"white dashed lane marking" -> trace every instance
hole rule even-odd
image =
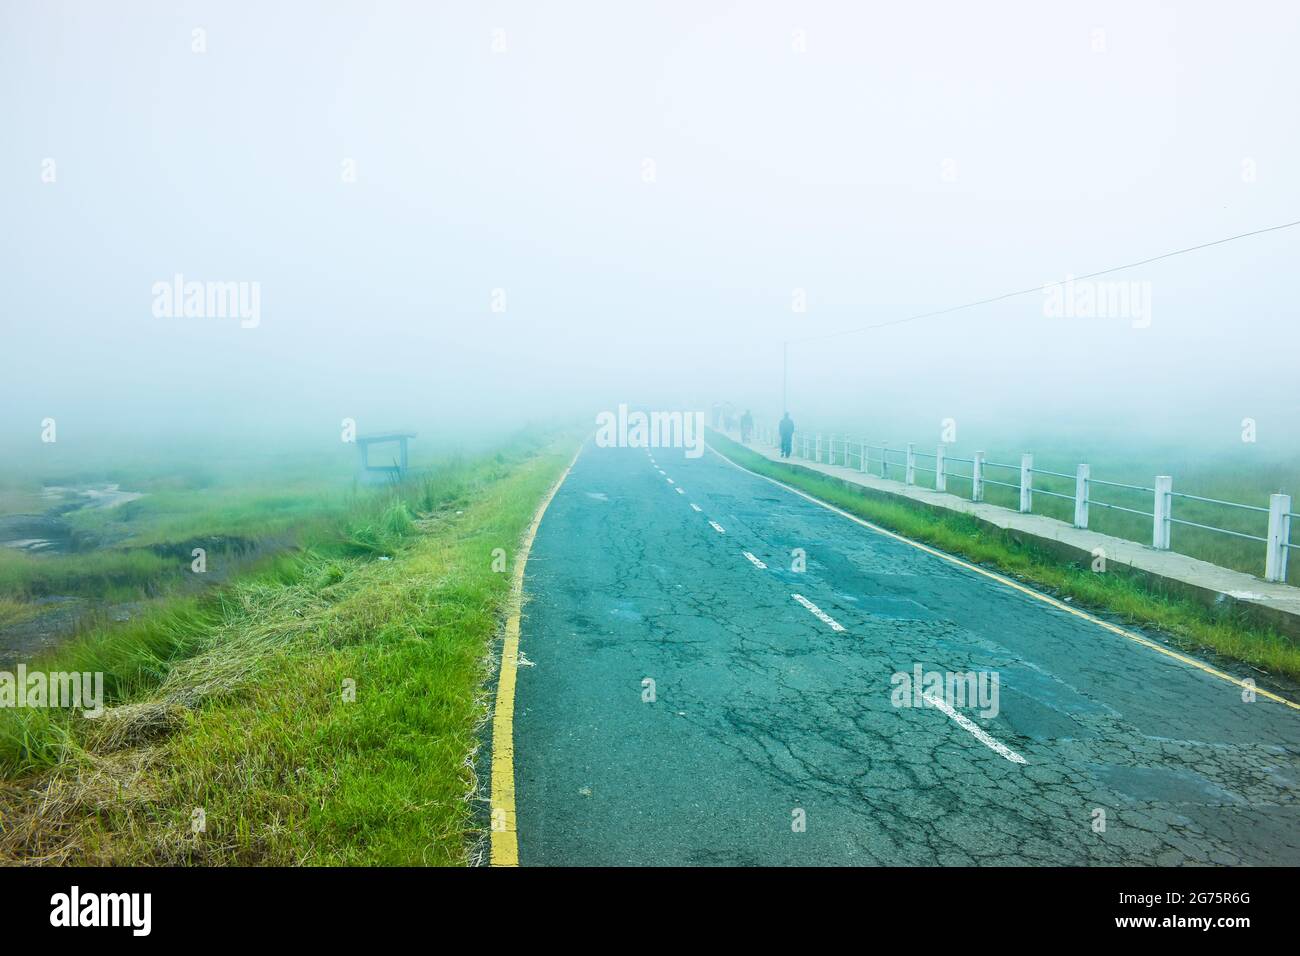
[[[676,492],[680,494],[684,494],[684,490],[679,486],[675,488]]]
[[[666,479],[669,484],[675,484],[674,480],[669,477]]]
[[[924,698],[929,704],[944,713],[988,747],[1013,763],[1026,764],[1027,760],[992,737],[965,716],[958,712],[942,698],[936,695],[928,695]]]
[[[1026,765],[1028,760],[994,738],[967,717],[956,710],[939,696],[926,695],[925,699],[928,704],[943,713],[987,747],[1012,763]],[[845,632],[846,628],[801,594],[791,594],[793,599],[836,632]],[[742,551],[745,558],[758,569],[766,571],[767,565],[749,551]],[[715,521],[710,519],[709,523],[719,534],[725,534],[725,530]],[[691,502],[691,507],[697,512],[703,511],[697,504]],[[680,493],[682,488],[675,489]]]
[[[792,598],[802,605],[822,621],[832,628],[835,632],[843,632],[845,628],[805,597],[799,594],[792,594]]]

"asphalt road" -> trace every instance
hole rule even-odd
[[[528,560],[514,734],[520,864],[925,865],[1300,864],[1300,712],[1263,698],[1244,703],[1241,688],[981,575],[860,525],[708,453],[693,461],[674,449],[601,449],[589,444],[549,507]],[[965,706],[895,706],[895,673],[911,673],[998,675],[998,713]],[[806,571],[795,571],[794,548],[806,551]]]

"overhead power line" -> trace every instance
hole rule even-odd
[[[1045,286],[1040,284],[1034,286],[942,309],[915,314],[879,323],[817,335],[790,339],[787,343],[798,343],[823,340],[940,316],[966,309],[997,302],[1023,295],[1041,292]],[[1176,250],[1141,260],[1073,277],[1074,282],[1090,279],[1245,238],[1285,229],[1300,225],[1300,219],[1227,237]]]

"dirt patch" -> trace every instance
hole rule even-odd
[[[20,514],[0,516],[0,546],[33,553],[45,552],[64,553],[72,549],[72,531],[67,522],[58,515],[50,513],[42,515],[30,514]]]
[[[263,547],[265,543],[237,536],[211,535],[180,542],[165,542],[149,545],[147,550],[162,557],[172,558],[184,563],[190,562],[194,548],[201,548],[209,554],[217,553],[244,557]]]
[[[40,498],[50,506],[44,513],[25,513],[0,515],[0,546],[35,554],[55,553],[93,550],[105,544],[95,535],[77,534],[63,516],[76,512],[111,509],[143,497],[143,493],[124,491],[116,484],[99,484],[74,487],[50,486],[43,490]]]
[[[57,646],[94,610],[85,599],[67,596],[42,597],[30,603],[37,609],[34,615],[0,630],[0,665],[6,666],[19,661],[28,662]]]

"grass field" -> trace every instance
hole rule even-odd
[[[110,710],[96,720],[52,710],[0,710],[0,857],[10,861],[121,864],[465,864],[479,836],[470,794],[475,786],[472,758],[486,710],[482,692],[518,541],[539,501],[570,458],[577,440],[527,434],[490,453],[444,462],[421,476],[373,493],[359,492],[315,510],[303,503],[268,512],[305,517],[306,529],[287,519],[281,530],[295,529],[296,547],[267,556],[256,567],[201,595],[174,595],[137,621],[84,633],[37,665],[49,670],[103,671]],[[267,515],[235,509],[200,520],[232,534]]]
[[[989,566],[1075,601],[1081,606],[1112,614],[1131,624],[1158,629],[1178,648],[1221,656],[1267,675],[1276,675],[1288,681],[1300,680],[1300,647],[1274,631],[1252,624],[1243,615],[1213,610],[1190,600],[1156,594],[1144,588],[1136,579],[1113,573],[1099,574],[1084,565],[1068,563],[988,529],[969,516],[958,514],[937,516],[922,507],[906,502],[880,501],[849,490],[835,480],[790,470],[715,432],[709,438],[717,448],[750,470],[779,479],[900,534]]]
[[[112,508],[81,508],[60,516],[69,531],[66,552],[33,554],[0,547],[0,595],[23,602],[55,595],[76,595],[107,603],[152,599],[184,585],[202,585],[205,581],[191,579],[191,551],[201,545],[210,557],[208,573],[220,579],[246,566],[250,557],[292,544],[332,527],[354,506],[357,489],[348,490],[347,471],[313,469],[300,463],[282,473],[271,467],[254,475],[178,473],[164,460],[153,475],[139,470],[109,472],[115,482],[144,496]],[[33,490],[43,484],[77,486],[87,480],[82,475],[27,478],[20,484],[11,478],[7,499],[9,513],[24,511],[36,513],[48,507]]]

